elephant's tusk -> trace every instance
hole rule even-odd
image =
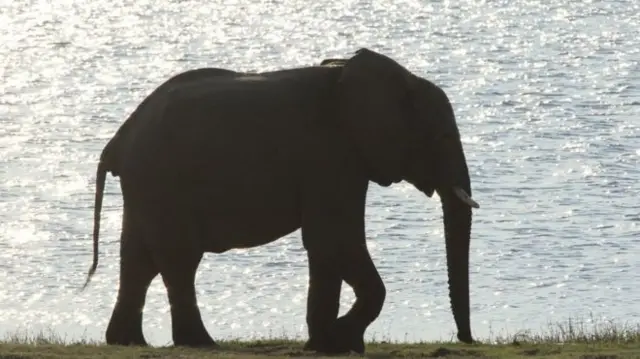
[[[479,208],[479,204],[472,199],[467,193],[465,190],[459,187],[455,186],[454,188],[453,186],[453,191],[458,198],[462,201],[468,205],[473,208]]]

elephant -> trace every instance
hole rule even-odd
[[[142,331],[142,312],[149,283],[160,273],[170,302],[172,340],[175,346],[218,348],[203,324],[196,297],[194,282],[197,269],[204,254],[265,245],[300,229],[302,245],[307,256],[309,276],[306,309],[307,338],[304,349],[329,354],[365,351],[364,332],[379,317],[387,291],[367,247],[364,218],[367,190],[371,182],[384,187],[405,181],[430,198],[437,192],[443,212],[450,302],[459,341],[473,344],[470,321],[469,278],[469,252],[473,209],[480,206],[472,199],[469,171],[452,105],[443,89],[383,54],[364,47],[344,59],[327,59],[316,65],[250,73],[217,68],[199,68],[180,73],[166,80],[143,100],[103,148],[97,165],[94,209],[93,260],[83,290],[97,269],[101,206],[107,173],[119,178],[123,204],[117,298],[106,331],[106,344],[148,346]],[[340,293],[343,281],[353,289],[356,299],[349,311],[338,318]]]

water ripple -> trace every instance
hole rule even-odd
[[[0,93],[0,244],[0,332],[51,327],[72,337],[102,339],[117,287],[121,201],[118,183],[109,177],[104,205],[100,268],[89,291],[77,294],[91,259],[90,242],[95,164],[101,147],[144,96],[167,77],[185,69],[204,66],[231,67],[238,70],[262,70],[315,63],[325,57],[346,56],[364,45],[383,52],[444,87],[451,98],[459,121],[474,184],[474,195],[483,205],[475,214],[471,257],[473,329],[481,336],[505,329],[538,329],[549,321],[592,313],[610,318],[639,319],[635,304],[640,298],[637,250],[640,246],[639,170],[640,166],[640,4],[628,0],[555,3],[543,1],[375,2],[354,0],[319,4],[221,0],[205,4],[189,0],[158,5],[149,1],[81,2],[29,2],[21,0],[6,2],[0,11],[1,70]],[[449,339],[454,328],[449,308],[441,215],[438,203],[404,183],[391,188],[371,187],[367,213],[369,247],[388,288],[385,309],[366,335],[402,340]],[[214,337],[288,335],[306,336],[304,319],[307,283],[306,257],[297,232],[275,243],[259,248],[205,256],[197,278],[198,298],[205,322]],[[151,344],[170,342],[168,302],[160,278],[155,279],[148,294],[144,328]],[[351,289],[343,286],[341,313],[355,300]]]

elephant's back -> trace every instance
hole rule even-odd
[[[217,191],[205,188],[213,186],[259,195],[258,188],[264,185],[266,190],[292,185],[304,162],[318,142],[318,124],[327,123],[326,118],[332,118],[334,88],[339,72],[338,68],[313,67],[252,74],[237,74],[190,81],[172,87],[169,91],[159,92],[140,113],[137,123],[123,141],[121,148],[123,186],[135,187],[137,191],[149,191],[149,183],[156,181],[164,191],[177,186],[196,188],[201,185],[204,191]],[[224,194],[216,193],[211,196],[219,196]]]

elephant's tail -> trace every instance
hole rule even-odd
[[[109,169],[108,169],[105,161],[101,160],[98,165],[96,176],[95,204],[94,211],[94,220],[93,243],[93,262],[89,270],[86,281],[82,288],[83,291],[90,281],[97,268],[98,262],[99,234],[100,228],[100,220],[103,198],[104,186],[105,188],[106,175]]]

